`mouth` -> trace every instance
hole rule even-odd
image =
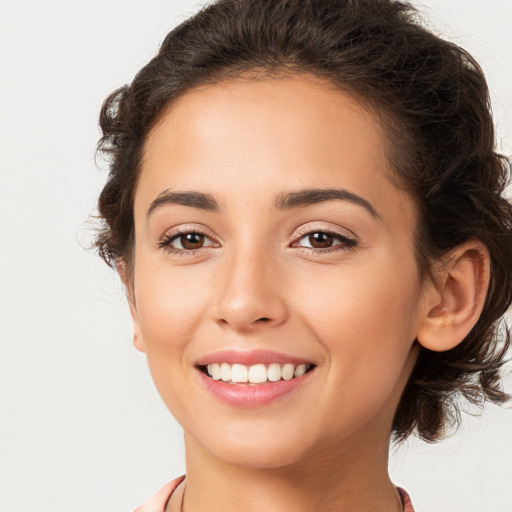
[[[206,390],[217,399],[231,406],[249,408],[264,406],[278,400],[284,400],[286,396],[297,396],[296,391],[305,389],[315,373],[316,364],[309,360],[289,354],[260,349],[251,350],[226,350],[205,355],[194,364],[200,381]]]
[[[235,385],[258,386],[267,385],[281,381],[289,381],[297,379],[310,372],[314,369],[315,365],[311,363],[301,363],[297,364],[289,363],[284,364],[275,362],[269,364],[259,363],[251,365],[246,365],[237,363],[233,364],[226,362],[204,364],[196,367],[206,376],[215,381],[221,381],[228,384]]]

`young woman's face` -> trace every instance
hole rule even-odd
[[[322,454],[333,454],[354,442],[361,447],[388,440],[394,410],[416,359],[415,336],[425,309],[414,254],[415,207],[409,195],[392,185],[379,125],[355,100],[307,77],[233,81],[190,91],[177,101],[149,134],[134,202],[135,250],[131,296],[137,347],[146,352],[152,376],[164,401],[185,430],[187,440],[199,450],[227,463],[248,467],[278,467]],[[246,374],[258,383],[230,383],[223,380],[245,380]],[[287,381],[296,369],[298,377]]]

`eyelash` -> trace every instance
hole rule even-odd
[[[291,245],[294,247],[299,247],[304,250],[313,254],[321,254],[330,253],[338,251],[352,251],[358,246],[358,242],[355,238],[351,238],[334,231],[327,229],[312,229],[299,234],[298,240]],[[340,243],[326,248],[318,248],[301,246],[297,244],[303,239],[314,234],[321,234],[331,235],[334,239]]]
[[[300,247],[301,249],[314,254],[319,254],[331,253],[337,251],[352,251],[358,246],[358,242],[355,238],[350,238],[334,231],[326,229],[320,229],[316,230],[311,230],[301,233],[291,247]],[[171,244],[176,240],[183,236],[191,234],[203,236],[211,240],[207,233],[199,229],[184,229],[165,236],[158,242],[158,247],[165,250],[172,255],[183,256],[192,256],[202,251],[205,247],[194,249],[175,249]],[[337,241],[342,242],[333,246],[325,248],[320,248],[308,247],[297,245],[305,237],[320,233],[332,236]]]
[[[191,234],[199,235],[211,239],[208,234],[203,231],[199,229],[195,228],[196,229],[185,229],[177,231],[172,234],[166,235],[162,238],[158,244],[158,247],[165,250],[169,253],[173,255],[182,256],[191,256],[196,254],[200,252],[203,248],[203,247],[196,249],[187,250],[185,249],[178,249],[174,248],[171,244],[176,240],[183,236]]]

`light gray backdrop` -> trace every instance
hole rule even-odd
[[[106,175],[94,166],[94,148],[99,135],[97,120],[101,102],[110,91],[127,81],[156,51],[162,38],[171,28],[197,10],[201,2],[190,0],[0,0],[0,512],[128,512],[171,478],[184,472],[181,432],[160,401],[150,379],[143,356],[132,348],[128,310],[117,276],[82,246],[91,241],[87,220]],[[467,417],[459,435],[434,447],[413,440],[391,457],[393,479],[411,492],[418,512],[512,512],[512,411],[489,407],[481,418]],[[512,0],[424,0],[422,9],[439,32],[470,50],[481,62],[488,76],[503,151],[512,154]]]

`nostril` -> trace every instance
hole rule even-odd
[[[263,317],[258,319],[257,318],[256,322],[267,322],[271,320],[267,317]]]

